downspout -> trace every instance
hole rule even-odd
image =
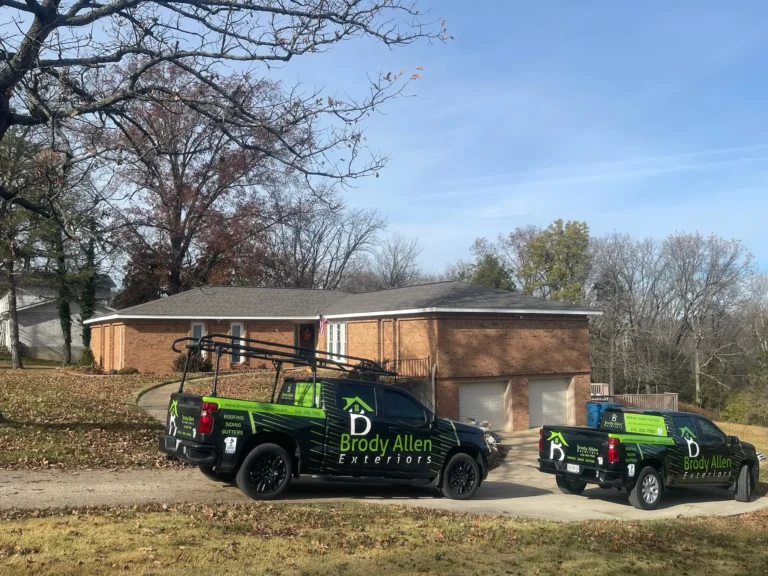
[[[437,363],[432,365],[431,374],[432,391],[433,409],[434,413],[437,414],[436,389],[436,381],[437,367]]]

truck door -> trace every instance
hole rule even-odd
[[[701,450],[701,457],[705,459],[705,483],[712,485],[722,485],[729,484],[736,478],[732,478],[733,462],[726,435],[715,425],[705,418],[697,416],[695,420],[699,434],[699,443]]]
[[[694,422],[694,417],[687,415],[674,415],[671,420],[675,428],[670,431],[675,443],[674,449],[670,449],[669,465],[670,471],[674,476],[674,485],[685,486],[694,486],[706,484],[703,467],[703,456],[699,432]]]
[[[432,442],[434,434],[426,409],[408,395],[396,389],[390,388],[378,388],[379,394],[383,405],[389,443],[386,450],[386,459],[387,475],[391,477],[414,478],[431,476],[429,468],[432,461]]]
[[[382,452],[386,445],[387,431],[381,408],[378,404],[374,385],[347,383],[337,381],[334,386],[335,394],[325,394],[326,423],[327,427],[324,464],[323,471],[329,474],[359,476],[384,476]]]

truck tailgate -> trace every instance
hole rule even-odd
[[[201,396],[182,393],[174,393],[171,396],[166,423],[166,433],[170,436],[193,440],[197,435],[197,423],[200,416],[203,401]]]
[[[608,433],[587,427],[572,427],[544,426],[542,433],[542,449],[540,453],[540,458],[550,460],[594,466],[603,466],[602,458],[608,438]]]

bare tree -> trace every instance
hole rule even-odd
[[[309,0],[305,2],[261,0],[188,0],[171,4],[157,0],[109,0],[101,4],[83,0],[0,0],[0,20],[5,24],[0,35],[0,140],[12,126],[88,124],[105,127],[130,124],[130,103],[136,99],[175,100],[218,122],[223,133],[241,148],[267,155],[306,176],[323,176],[342,180],[374,173],[382,167],[385,159],[367,149],[360,121],[389,98],[398,94],[409,80],[419,79],[419,74],[383,72],[371,79],[367,95],[359,100],[321,90],[301,92],[298,87],[282,90],[280,98],[262,104],[241,98],[256,89],[266,80],[258,73],[304,55],[326,51],[335,44],[354,38],[368,38],[392,47],[410,44],[418,39],[447,39],[444,22],[424,25],[415,4],[409,0]],[[157,69],[172,65],[184,70],[218,95],[214,101],[200,101],[198,92],[174,91],[158,81]],[[26,197],[0,180],[0,197],[45,217],[56,217],[58,208],[53,199],[34,200]],[[232,82],[223,82],[224,65],[253,66]],[[293,142],[285,136],[304,129],[307,138]]]
[[[418,259],[423,249],[416,238],[408,238],[398,233],[396,233],[384,240],[374,256],[373,268],[381,288],[394,288],[406,286],[416,283],[421,276]]]
[[[264,259],[261,284],[284,287],[334,289],[338,288],[349,272],[360,267],[361,259],[367,257],[375,247],[377,236],[385,227],[385,221],[376,210],[346,209],[343,203],[336,201],[313,203],[299,201],[299,205],[305,205],[305,210],[281,219],[280,223],[269,231],[266,251]]]
[[[722,343],[718,337],[728,331],[736,320],[733,311],[743,301],[748,281],[753,274],[752,257],[743,245],[738,240],[727,240],[715,236],[705,237],[697,233],[670,236],[663,244],[677,308],[676,315],[678,319],[676,340],[678,344],[690,336],[693,349],[691,355],[693,377],[695,381],[695,399],[697,404],[702,404],[701,376],[709,377],[720,385],[724,385],[722,381],[703,369],[713,362],[726,363],[729,357],[743,352],[733,349],[731,338]]]

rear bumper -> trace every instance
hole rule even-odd
[[[580,473],[567,472],[566,462],[538,458],[540,472],[561,475],[567,475],[587,483],[615,487],[622,487],[627,484],[623,471],[614,471],[587,465],[580,465]]]
[[[220,463],[221,455],[218,449],[214,446],[201,444],[182,439],[164,434],[159,438],[159,446],[161,451],[177,459],[191,464],[211,466],[216,466]]]

